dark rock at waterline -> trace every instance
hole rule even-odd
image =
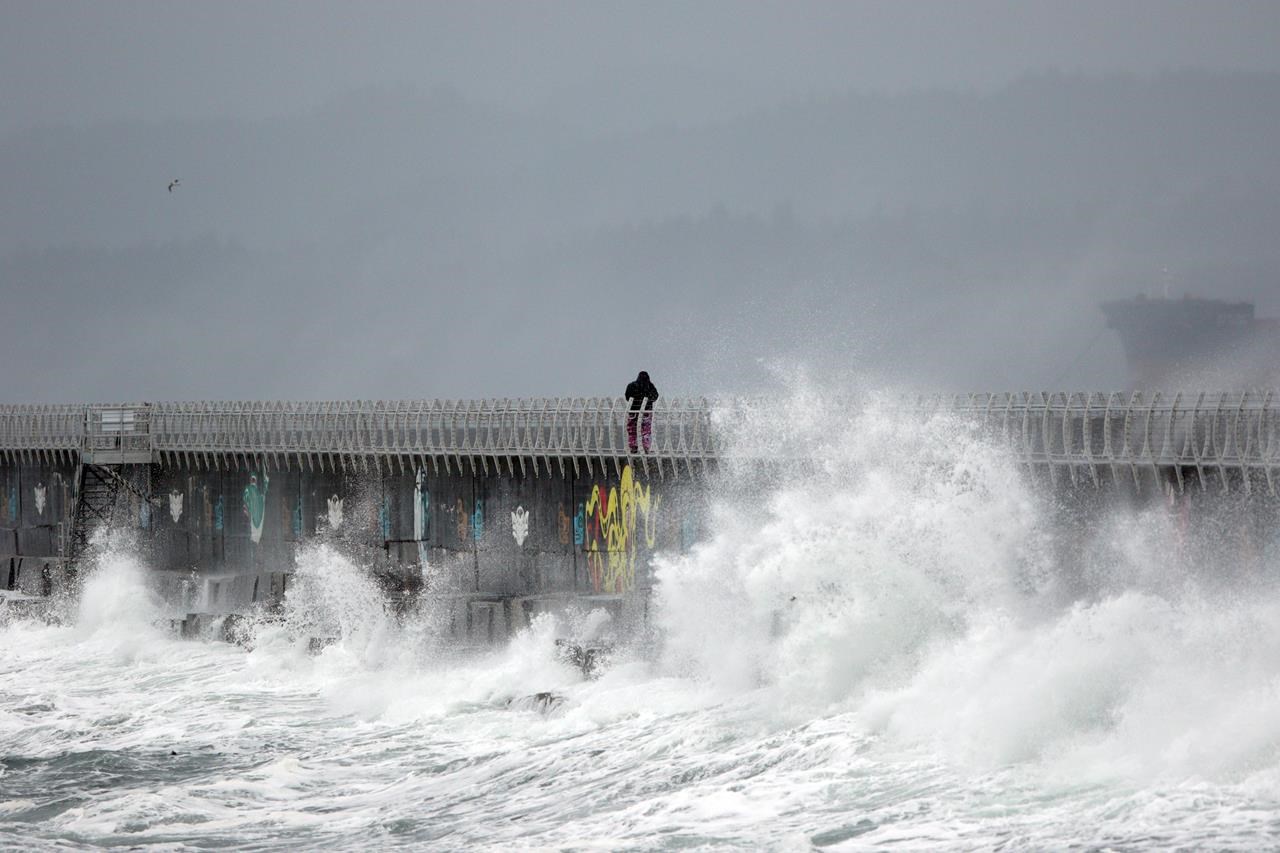
[[[533,711],[545,716],[550,714],[562,707],[566,701],[565,697],[551,692],[540,692],[527,696],[519,697],[508,701],[507,707],[514,710],[520,710]]]
[[[225,615],[219,628],[220,640],[242,646],[251,650],[254,632],[252,622],[246,615],[233,613]]]
[[[321,654],[326,648],[337,643],[338,638],[334,637],[311,637],[308,641],[308,654],[314,656]]]
[[[188,613],[184,618],[167,620],[170,632],[184,639],[213,640],[232,643],[252,651],[257,630],[262,625],[280,623],[283,619],[278,613],[266,612],[247,613]]]
[[[184,619],[169,619],[170,629],[184,639],[205,639],[227,642],[251,649],[257,621],[248,614],[232,613],[228,614],[188,613]]]
[[[557,639],[555,642],[559,659],[578,668],[586,678],[593,679],[601,673],[607,662],[613,650],[610,645],[583,645],[564,639]]]

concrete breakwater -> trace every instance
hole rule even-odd
[[[321,540],[360,556],[394,599],[427,590],[458,601],[460,631],[499,637],[555,602],[586,597],[620,612],[649,585],[650,559],[655,552],[684,550],[699,536],[704,489],[700,480],[661,478],[630,462],[611,468],[535,474],[514,469],[475,471],[412,468],[378,473],[356,469],[301,470],[265,463],[204,470],[181,464],[124,466],[119,473],[133,488],[120,488],[110,511],[110,527],[126,533],[149,564],[163,571],[171,598],[206,613],[242,612],[254,606],[270,607],[286,593],[298,546]],[[6,587],[44,596],[68,583],[67,533],[76,522],[77,466],[56,461],[0,465],[0,564],[7,570]]]
[[[654,411],[652,444],[631,449],[626,438],[627,401],[576,398],[550,401],[429,401],[386,403],[181,403],[0,407],[0,560],[8,566],[7,586],[39,595],[58,590],[91,555],[90,530],[122,532],[164,578],[169,598],[214,614],[271,606],[285,593],[299,546],[323,540],[359,556],[397,602],[424,590],[458,601],[458,619],[468,631],[499,635],[558,602],[587,597],[616,610],[642,608],[653,553],[686,548],[698,534],[706,472],[718,455],[706,401],[665,401]]]
[[[122,533],[163,577],[170,598],[195,612],[219,614],[274,607],[287,591],[299,546],[330,541],[368,567],[394,602],[426,591],[456,603],[455,628],[470,637],[501,637],[543,610],[584,598],[625,615],[643,615],[654,554],[684,551],[706,534],[705,511],[715,480],[707,476],[727,463],[761,469],[814,464],[809,448],[788,446],[785,430],[768,429],[763,443],[729,441],[723,426],[752,419],[751,401],[663,400],[654,409],[652,446],[629,447],[626,400],[577,399],[312,403],[180,403],[0,407],[0,587],[44,597],[70,584],[76,566],[91,558],[90,533],[107,528]],[[941,395],[894,402],[895,417],[945,415],[980,426],[1067,506],[1079,523],[1110,501],[1175,502],[1193,515],[1209,505],[1223,506],[1255,526],[1268,527],[1280,476],[1280,410],[1271,394],[1040,394]],[[845,422],[861,403],[826,401],[831,422]]]

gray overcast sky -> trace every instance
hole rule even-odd
[[[842,2],[838,3],[686,2],[495,3],[251,2],[4,2],[0,41],[0,126],[9,131],[52,122],[78,124],[99,119],[234,116],[266,117],[301,111],[334,96],[380,83],[446,87],[502,106],[531,109],[566,96],[621,116],[626,106],[600,104],[605,89],[627,98],[631,87],[666,92],[665,105],[646,100],[637,122],[689,117],[703,95],[744,107],[790,96],[861,90],[897,91],[912,87],[989,88],[1041,69],[1148,72],[1192,67],[1255,71],[1280,69],[1280,3],[1165,0],[1082,2]]]
[[[453,397],[614,394],[642,367],[670,394],[757,390],[783,365],[939,388],[1118,387],[1125,379],[1119,342],[1103,328],[1098,301],[1158,290],[1252,300],[1262,314],[1280,315],[1280,2],[486,3],[0,2],[0,399],[8,401],[206,398]]]

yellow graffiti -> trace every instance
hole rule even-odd
[[[651,486],[639,484],[634,477],[631,466],[625,466],[622,472],[620,484],[605,491],[598,485],[594,486],[585,507],[587,563],[595,592],[622,593],[635,587],[636,559],[642,536],[644,545],[651,550],[656,541],[656,516],[661,497],[651,497]]]

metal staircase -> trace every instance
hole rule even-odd
[[[76,505],[63,553],[69,573],[74,576],[96,530],[110,526],[122,491],[127,491],[145,501],[153,502],[149,492],[150,434],[150,406],[143,405],[95,406],[87,410],[77,480]],[[139,484],[121,474],[122,466],[132,472],[132,478],[143,480]]]
[[[90,464],[80,465],[76,505],[69,540],[69,550],[66,555],[69,568],[73,573],[87,548],[92,533],[100,527],[109,526],[123,481],[116,473],[107,467]]]
[[[93,533],[97,528],[110,526],[121,492],[127,492],[153,505],[158,505],[159,501],[149,495],[149,471],[145,468],[135,475],[142,477],[143,483],[137,483],[125,478],[112,467],[87,463],[80,466],[76,507],[68,540],[69,546],[65,553],[68,569],[74,573],[78,561],[83,557]]]

